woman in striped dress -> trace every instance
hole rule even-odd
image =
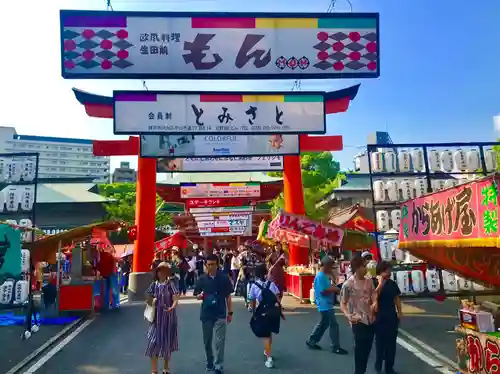
[[[164,359],[163,374],[169,374],[169,362],[172,352],[179,351],[177,327],[178,329],[176,310],[179,298],[179,293],[175,284],[171,279],[172,271],[170,263],[161,262],[155,270],[155,280],[149,287],[147,291],[147,303],[151,306],[155,305],[155,319],[150,325],[147,335],[148,341],[146,352],[146,356],[151,357],[152,367],[152,374],[158,374],[158,358]]]

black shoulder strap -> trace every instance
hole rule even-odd
[[[253,283],[256,285],[260,290],[263,290],[263,288],[257,281]]]
[[[270,290],[271,285],[271,281],[267,280],[269,281],[266,281],[266,289]]]

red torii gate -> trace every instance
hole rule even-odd
[[[149,272],[153,256],[155,233],[156,185],[156,159],[138,157],[136,208],[136,214],[137,236],[134,249],[133,264],[133,273],[139,273]],[[300,156],[284,156],[284,170],[283,174],[285,207],[285,212],[304,216],[305,212],[300,160]],[[127,140],[108,140],[104,141],[96,140],[93,144],[93,153],[97,156],[140,156],[140,142],[138,137],[131,137]],[[113,98],[89,93],[77,89],[73,89],[77,100],[85,106],[86,113],[91,117],[100,118],[113,118]],[[300,152],[339,151],[343,149],[342,136],[316,136],[300,135]],[[356,96],[360,85],[356,85],[348,88],[329,93],[325,106],[326,114],[338,113],[347,111],[350,103]],[[305,264],[309,262],[308,249],[290,246],[289,261],[290,265]]]

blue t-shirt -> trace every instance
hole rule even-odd
[[[333,293],[326,295],[321,294],[331,287],[331,283],[330,279],[324,272],[320,271],[315,275],[314,283],[315,301],[318,308],[318,311],[322,312],[327,311],[333,309],[334,303],[334,295]]]

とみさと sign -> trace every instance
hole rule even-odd
[[[374,13],[224,13],[89,11],[60,10],[61,46],[61,68],[63,78],[94,79],[267,79],[375,78],[379,76],[379,15]]]
[[[140,146],[141,157],[204,157],[265,156],[272,154],[275,155],[298,155],[300,150],[299,145],[299,135],[284,135],[280,134],[262,135],[192,135],[180,134],[178,135],[142,135]]]
[[[465,248],[474,244],[480,247],[497,247],[498,227],[498,179],[492,176],[482,179],[408,201],[401,205],[401,217],[399,239],[399,246],[403,248],[412,247],[444,246],[459,247],[461,242]]]
[[[180,194],[182,199],[197,198],[209,198],[246,197],[256,198],[260,197],[261,192],[260,187],[260,183],[198,183],[200,184],[192,183],[182,183],[180,187]]]
[[[298,134],[303,133],[324,134],[326,130],[325,96],[323,92],[277,92],[219,93],[207,92],[195,93],[139,91],[114,91],[114,134],[161,134],[165,133],[192,134],[286,134]]]
[[[265,156],[263,157],[223,157],[201,158],[159,158],[157,162],[157,173],[172,172],[232,172],[255,171],[283,171],[283,156]]]

